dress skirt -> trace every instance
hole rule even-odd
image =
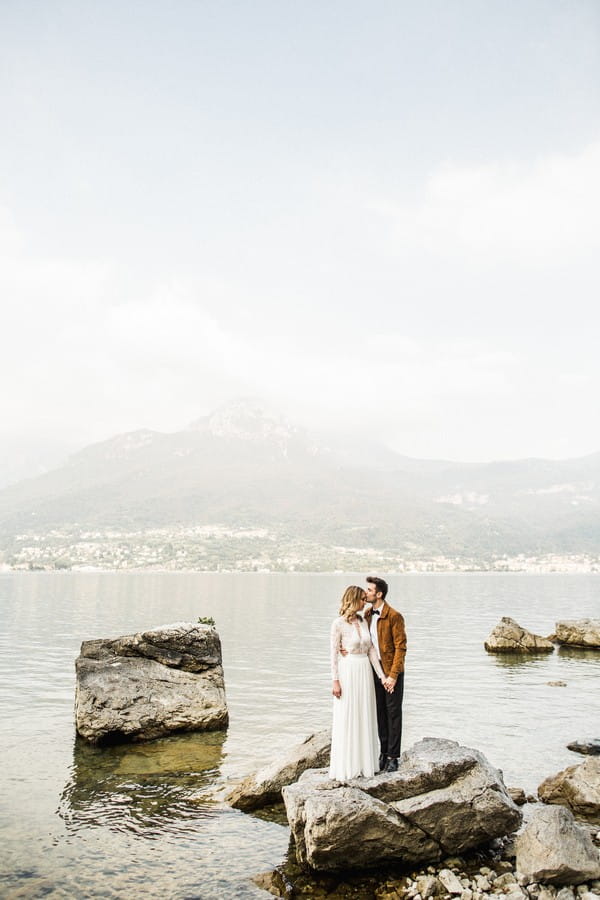
[[[375,692],[373,678],[373,670],[367,654],[349,654],[339,657],[339,679],[341,687],[341,698],[333,698],[333,713],[331,754],[329,774],[330,778],[342,781],[361,776],[372,777],[377,767],[379,747],[377,727]]]

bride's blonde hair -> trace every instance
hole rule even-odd
[[[354,617],[358,611],[362,609],[364,602],[366,592],[363,588],[356,586],[350,586],[345,590],[340,604],[339,615],[343,617],[348,621]]]

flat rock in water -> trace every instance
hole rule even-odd
[[[585,618],[577,620],[565,620],[557,622],[555,631],[557,640],[562,644],[577,646],[595,649],[600,649],[600,619]]]
[[[549,639],[532,633],[523,628],[513,619],[509,617],[503,617],[490,634],[484,644],[485,648],[488,652],[502,653],[506,652],[533,653],[552,652],[555,646]]]
[[[211,626],[177,622],[151,631],[110,639],[90,640],[82,643],[80,655],[76,661],[76,687],[75,708],[77,733],[92,743],[104,743],[120,740],[147,740],[179,731],[224,729],[228,723],[219,634]]]
[[[402,755],[398,771],[368,779],[360,778],[344,783],[330,780],[326,770],[307,770],[296,783],[283,788],[282,792],[299,862],[316,870],[361,869],[388,862],[407,864],[436,860],[480,846],[516,830],[522,821],[521,813],[508,794],[499,771],[493,768],[480,752],[443,739],[425,738]]]
[[[576,741],[567,745],[567,749],[585,755],[600,755],[600,738],[592,739],[585,741]]]
[[[586,829],[577,825],[571,812],[563,806],[544,807],[540,806],[532,814],[527,824],[515,841],[517,870],[527,883],[570,884],[579,884],[600,877],[600,857]]]
[[[272,803],[281,802],[283,787],[296,781],[303,772],[310,768],[319,768],[328,764],[331,744],[331,732],[326,730],[311,735],[302,742],[293,746],[286,754],[247,778],[233,789],[226,798],[226,802],[235,808],[248,811],[259,808]]]
[[[591,757],[582,763],[569,767],[543,781],[538,788],[538,795],[545,803],[554,804],[560,804],[570,809],[576,817],[580,817],[600,826],[600,758]]]

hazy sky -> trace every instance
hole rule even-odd
[[[348,0],[144,2],[100,0],[1,0],[0,13],[0,289],[2,323],[0,440],[5,447],[79,445],[142,427],[173,431],[231,398],[251,393],[306,425],[375,428],[381,439],[407,455],[482,461],[527,456],[569,457],[600,450],[600,4],[595,0]]]

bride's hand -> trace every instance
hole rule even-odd
[[[334,680],[333,683],[332,693],[334,697],[339,698],[341,697],[341,686],[339,680]]]

